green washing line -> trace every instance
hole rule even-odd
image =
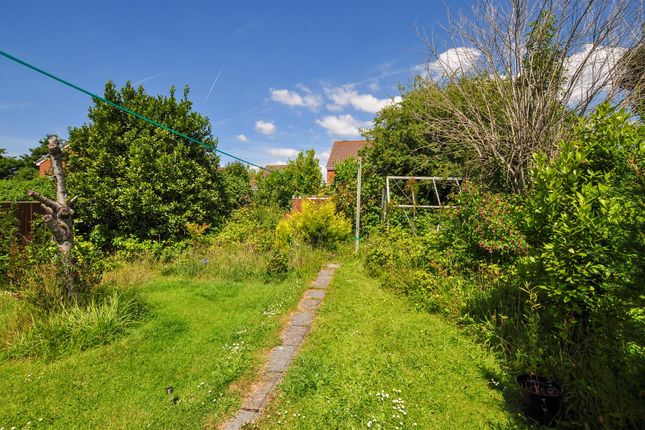
[[[4,51],[0,50],[1,55],[13,61],[48,77],[92,97],[100,100],[129,114],[181,137],[199,145],[209,150],[223,154],[234,159],[263,170],[269,170],[263,167],[216,148],[160,123],[97,95],[76,85],[39,68],[16,57]]]

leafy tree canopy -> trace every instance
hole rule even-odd
[[[449,141],[440,135],[437,127],[429,126],[420,119],[428,117],[428,110],[435,110],[434,115],[441,115],[440,109],[435,102],[437,92],[442,90],[433,85],[419,81],[404,93],[400,103],[386,107],[379,112],[374,121],[374,127],[366,133],[366,138],[373,143],[364,149],[366,174],[375,174],[379,176],[396,175],[455,176],[462,175],[465,156],[464,147],[456,142]]]
[[[381,214],[382,194],[385,187],[385,177],[389,175],[414,176],[463,176],[466,162],[472,158],[467,148],[460,142],[451,139],[443,134],[441,118],[448,115],[438,101],[445,97],[438,97],[438,92],[443,91],[450,93],[449,97],[457,104],[459,94],[447,89],[441,89],[435,84],[419,80],[402,93],[402,102],[384,108],[376,115],[373,128],[364,134],[371,144],[362,149],[361,155],[363,160],[362,183],[362,213],[363,223],[368,226],[377,223]],[[346,165],[340,165],[332,187],[336,194],[343,194],[344,203],[339,203],[339,208],[349,216],[355,205],[355,192],[356,163],[351,161]]]
[[[251,192],[251,179],[252,173],[246,165],[238,161],[229,163],[221,169],[223,176],[228,200],[234,208],[238,208],[249,201]]]
[[[79,233],[86,235],[102,246],[109,246],[113,238],[120,236],[131,236],[141,239],[163,240],[182,237],[188,222],[215,225],[231,210],[221,172],[218,171],[219,158],[213,152],[96,100],[89,111],[87,124],[70,130],[68,161],[68,178],[70,195],[75,198],[76,223]],[[105,87],[105,98],[214,147],[218,144],[211,134],[211,125],[207,118],[193,111],[186,86],[182,99],[175,97],[175,88],[171,87],[169,96],[153,96],[146,94],[142,86],[135,89],[129,81],[121,90],[109,81]]]
[[[24,164],[22,160],[7,156],[5,148],[0,148],[0,179],[6,179],[12,177]]]
[[[289,208],[292,196],[309,196],[319,194],[322,184],[322,174],[319,165],[319,161],[313,148],[304,152],[300,152],[295,160],[290,160],[287,165],[283,170],[275,171],[266,174],[266,172],[259,172],[257,180],[258,184],[258,191],[256,194],[256,200],[264,202],[276,203],[283,208]]]
[[[356,204],[356,194],[358,167],[358,162],[354,157],[350,157],[342,161],[335,163],[335,174],[331,183],[330,187],[337,210],[345,215],[348,219],[353,220],[355,216]]]

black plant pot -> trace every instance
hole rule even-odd
[[[521,389],[524,412],[527,417],[542,425],[553,426],[561,413],[562,405],[562,390],[560,385],[556,382],[540,376],[528,375],[523,375],[517,376],[516,381]]]

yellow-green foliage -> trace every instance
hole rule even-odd
[[[336,247],[338,243],[349,238],[351,234],[351,224],[343,215],[338,213],[333,202],[317,203],[304,201],[302,211],[290,214],[277,224],[276,231],[276,242],[279,247],[303,243],[315,247],[332,249]]]

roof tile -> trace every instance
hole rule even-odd
[[[334,141],[331,152],[326,166],[327,170],[335,170],[335,164],[343,161],[350,157],[358,158],[359,150],[370,143],[368,140],[355,140],[353,141]]]

